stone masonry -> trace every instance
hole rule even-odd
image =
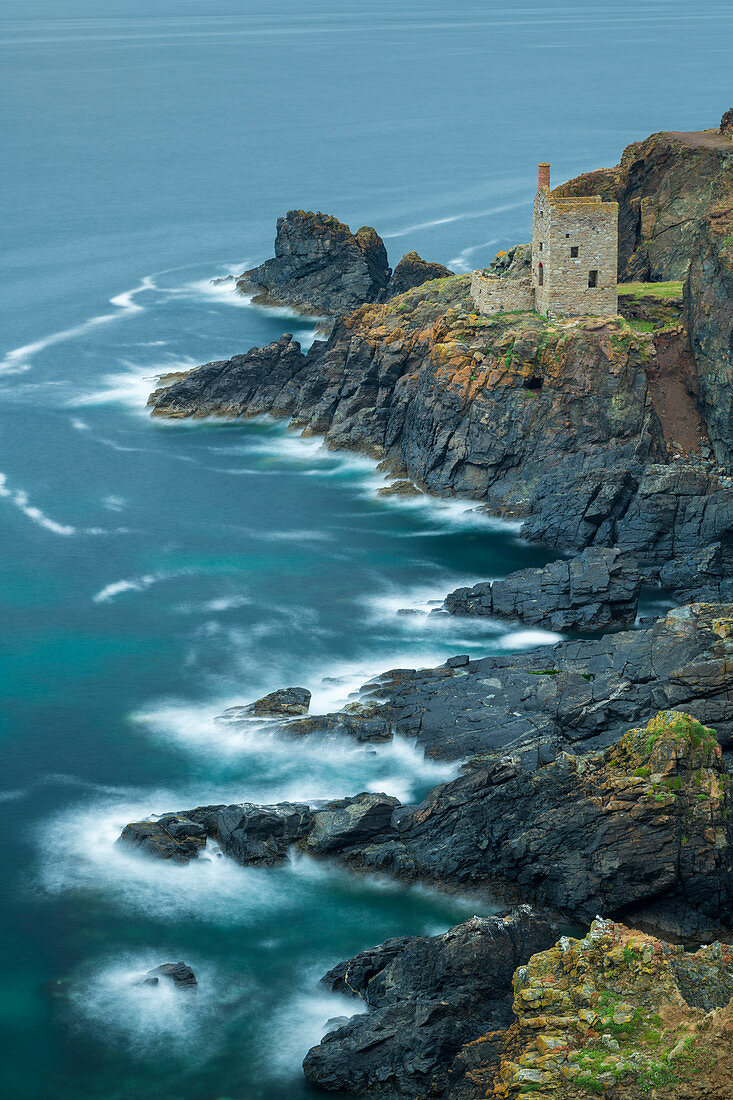
[[[555,196],[550,188],[550,165],[539,164],[538,188],[533,207],[532,264],[531,279],[511,280],[474,271],[472,278],[471,293],[477,310],[482,313],[534,310],[548,316],[616,315],[618,311],[617,281],[618,227],[618,203],[601,201],[600,196],[569,198]]]

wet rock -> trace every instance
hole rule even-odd
[[[169,859],[174,862],[184,864],[196,857],[205,846],[207,837],[206,829],[197,822],[179,814],[166,814],[156,820],[136,822],[126,825],[116,843],[122,847],[132,847],[158,859]]]
[[[320,983],[332,992],[346,995],[364,997],[369,982],[409,946],[421,937],[414,936],[403,936],[390,939],[377,946],[362,952],[350,959],[340,962],[323,976]]]
[[[353,233],[333,216],[309,211],[292,210],[277,221],[275,256],[258,267],[245,271],[236,283],[241,292],[254,295],[254,301],[269,305],[290,306],[302,312],[326,316],[352,311],[365,302],[374,301],[387,287],[390,274],[386,248],[374,229],[366,226]]]
[[[300,687],[290,687],[277,690],[254,702],[246,709],[256,716],[302,716],[308,713],[312,694],[307,689]]]
[[[386,292],[386,298],[392,298],[429,281],[446,278],[454,274],[451,270],[443,265],[423,260],[416,251],[410,251],[404,255],[395,268],[388,285]]]
[[[170,982],[178,989],[190,991],[196,989],[198,982],[193,971],[185,962],[181,961],[175,963],[165,963],[149,971],[137,984],[148,986],[158,985],[161,981]]]
[[[373,712],[363,714],[342,712],[297,719],[284,726],[281,732],[282,736],[289,738],[296,738],[312,736],[329,738],[345,736],[362,743],[382,743],[392,739],[392,724],[389,719]]]
[[[495,582],[484,582],[470,588],[459,588],[446,597],[445,606],[452,614],[473,616],[492,615],[518,619],[553,630],[594,631],[616,624],[627,624],[634,621],[636,614],[641,583],[637,562],[621,554],[618,549],[591,548],[571,561],[556,561],[540,569],[524,569]]]
[[[660,571],[660,584],[674,592],[678,599],[685,601],[694,600],[714,602],[725,602],[733,600],[733,533],[725,535],[721,541],[707,546],[665,564]]]
[[[729,920],[733,892],[730,777],[714,732],[684,714],[665,710],[641,729],[633,729],[607,750],[583,756],[565,754],[533,772],[499,775],[480,767],[432,791],[420,806],[400,809],[381,838],[343,854],[348,863],[406,876],[475,887],[491,883],[585,922],[598,912],[613,912],[655,902],[674,906],[680,926],[700,930],[717,929]]]
[[[185,863],[198,856],[209,838],[217,842],[223,852],[242,864],[272,864],[285,860],[289,848],[307,834],[313,818],[307,804],[282,803],[271,806],[244,803],[240,804],[200,807],[181,813],[163,815],[157,821],[131,823],[124,828],[117,844],[138,848],[154,857]]]
[[[423,1098],[443,1095],[454,1070],[455,1055],[466,1042],[510,1022],[511,1000],[507,995],[513,969],[538,949],[553,941],[553,931],[547,922],[525,906],[500,917],[474,917],[440,936],[408,937],[390,941],[341,964],[326,976],[327,984],[342,990],[344,975],[354,991],[365,1000],[371,1011],[352,1018],[346,1025],[324,1037],[320,1044],[309,1051],[303,1064],[307,1080],[329,1091],[343,1091],[389,1097]]]
[[[379,496],[419,496],[423,493],[416,487],[412,481],[404,479],[391,482],[390,484],[379,488],[377,492]]]
[[[373,837],[382,835],[389,830],[393,811],[401,805],[398,799],[384,794],[363,793],[354,797],[330,802],[314,813],[305,844],[307,851],[320,854],[336,852],[353,846],[369,842]]]

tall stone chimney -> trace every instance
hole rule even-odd
[[[542,189],[543,187],[550,188],[550,164],[542,161],[538,166],[538,189]]]

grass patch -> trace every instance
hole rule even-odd
[[[681,280],[679,281],[657,282],[634,282],[618,284],[618,290],[619,296],[629,296],[637,299],[647,296],[651,296],[663,299],[681,297],[683,284]]]

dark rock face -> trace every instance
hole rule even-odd
[[[203,826],[182,814],[166,814],[156,820],[130,823],[126,825],[116,843],[123,847],[128,846],[160,859],[169,859],[177,863],[186,863],[197,856],[206,843],[207,833]]]
[[[423,1098],[441,1096],[456,1076],[455,1056],[464,1044],[487,1032],[507,1026],[511,1020],[510,982],[513,971],[535,952],[549,946],[555,936],[552,927],[525,905],[501,917],[473,918],[437,937],[406,937],[388,942],[336,967],[323,980],[333,988],[345,986],[365,1000],[371,1010],[329,1034],[307,1054],[303,1064],[307,1080],[327,1090],[391,1097]]]
[[[302,312],[328,316],[353,310],[365,302],[374,301],[388,284],[390,272],[386,250],[381,239],[371,227],[363,227],[355,233],[331,215],[295,210],[278,219],[274,258],[256,268],[245,271],[236,284],[243,293],[254,293],[254,300],[263,304],[292,306]]]
[[[731,472],[733,464],[733,142],[730,142],[731,161],[714,183],[712,200],[706,212],[690,262],[685,284],[685,319],[697,368],[699,399],[716,459]],[[733,483],[729,483],[728,491],[733,493]]]
[[[594,631],[615,624],[628,624],[635,619],[641,583],[637,562],[625,557],[616,549],[591,548],[571,561],[554,562],[541,569],[525,569],[509,575],[500,581],[481,583],[470,588],[460,588],[449,594],[445,602],[446,609],[452,614],[473,616],[494,615],[517,619],[556,630]]]
[[[443,265],[423,260],[416,251],[410,251],[404,255],[395,268],[387,287],[386,296],[392,298],[420,285],[432,280],[445,278],[454,274],[451,270]]]
[[[691,599],[708,602],[733,602],[733,531],[721,541],[704,547],[680,559],[673,560],[661,568],[660,579],[663,586],[672,590],[680,600],[687,601]]]
[[[332,853],[364,843],[385,832],[389,827],[393,811],[401,804],[398,799],[383,794],[363,793],[354,797],[331,802],[321,809],[314,813],[305,844],[307,851],[320,854]]]
[[[273,806],[264,806],[245,803],[235,805],[202,807],[176,814],[165,814],[156,821],[132,823],[125,827],[117,843],[138,848],[152,856],[184,863],[198,856],[208,838],[217,841],[224,852],[242,864],[274,864],[285,859],[289,848],[308,833],[313,815],[306,804],[281,803]]]
[[[177,989],[190,991],[197,987],[198,982],[192,969],[182,961],[175,963],[165,963],[147,972],[146,976],[140,980],[139,984],[149,986],[158,985],[161,981],[170,981]]]
[[[412,877],[477,886],[492,883],[583,921],[600,912],[615,912],[659,900],[668,918],[675,913],[679,927],[706,931],[731,923],[733,837],[729,820],[730,780],[718,742],[706,727],[675,711],[663,711],[644,728],[632,730],[606,751],[581,757],[565,754],[533,772],[523,772],[502,782],[480,766],[455,781],[434,789],[418,808],[406,807],[394,815],[392,828],[380,841],[344,855],[350,864]]]
[[[405,253],[392,274],[383,241],[372,227],[363,227],[355,233],[331,215],[301,211],[289,211],[284,218],[278,219],[274,258],[244,273],[236,282],[240,292],[254,295],[254,301],[262,304],[291,306],[301,312],[329,317],[349,313],[365,303],[391,298],[428,281],[447,277],[454,273],[442,265],[425,261],[414,251]]]
[[[711,185],[727,162],[733,159],[733,146],[722,137],[717,140],[704,131],[698,134],[674,133],[658,133],[627,147],[618,166],[581,175],[554,190],[560,196],[579,196],[599,194],[605,199],[619,202],[619,280],[623,282],[638,279],[649,281],[683,279],[710,201]]]

